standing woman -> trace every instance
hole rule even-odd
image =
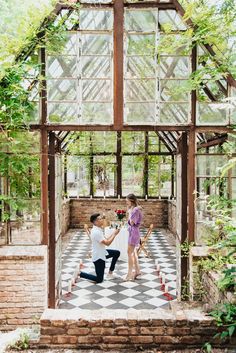
[[[127,275],[125,279],[127,281],[133,280],[141,274],[140,269],[137,252],[137,248],[140,243],[140,227],[142,219],[142,215],[141,208],[138,204],[136,196],[134,194],[130,194],[126,197],[126,201],[128,213],[128,229],[129,233],[128,246],[128,271]],[[136,271],[133,273],[133,269]]]

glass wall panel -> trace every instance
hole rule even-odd
[[[162,103],[160,107],[160,123],[168,123],[172,125],[178,124],[182,124],[187,123],[190,117],[190,104],[188,103]]]
[[[93,161],[94,165],[94,196],[114,196],[115,192],[114,188],[116,177],[116,159],[112,156],[95,156]]]
[[[159,196],[160,194],[160,163],[161,159],[160,156],[149,156],[148,161],[148,195],[152,197],[153,196]]]
[[[59,56],[55,57],[49,56],[48,59],[47,64],[48,62],[47,69],[47,77],[50,78],[60,78],[65,77],[70,78],[74,77],[75,79],[78,75],[77,67],[76,56]]]
[[[126,12],[125,21],[125,28],[130,31],[138,31],[143,32],[150,31],[154,31],[156,30],[157,18],[157,11],[153,11],[142,9],[143,10],[132,11],[128,11]]]
[[[50,117],[50,122],[55,123],[67,124],[68,123],[77,123],[79,122],[78,115],[79,117],[78,107],[77,103],[65,103],[51,102],[53,103],[48,103],[48,113]]]
[[[90,182],[89,184],[90,176],[89,172],[90,168],[90,159],[89,157],[75,156],[68,156],[67,161],[67,193],[69,197],[85,196],[89,196],[90,192]]]
[[[183,17],[182,17],[174,10],[159,10],[159,22],[161,26],[165,26],[169,25],[172,30],[183,30],[187,29],[187,27],[184,22]]]
[[[145,56],[129,56],[131,57],[127,57],[127,78],[138,77],[142,78],[142,79],[147,77],[152,78],[150,77],[155,77],[155,61],[153,57]]]
[[[156,80],[154,79],[149,79],[145,80],[131,80],[127,81],[126,89],[127,91],[127,102],[134,102],[151,101],[155,103],[155,90]]]
[[[156,114],[156,107],[155,103],[126,103],[125,110],[126,120],[127,118],[126,122],[135,125],[146,124],[150,123],[151,124],[155,124],[156,120],[155,118]]]
[[[67,124],[111,124],[113,117],[113,67],[112,63],[113,49],[113,11],[109,9],[84,9],[80,10],[77,21],[79,24],[79,29],[69,35],[59,55],[49,55],[47,59],[48,95],[48,121],[52,123]],[[72,101],[75,103],[67,103]]]
[[[83,124],[107,124],[111,123],[112,111],[112,107],[110,103],[83,103],[82,108],[82,120],[81,120]]]
[[[198,103],[197,112],[197,124],[204,125],[226,125],[229,120],[227,111],[224,109],[225,110],[218,109],[218,103],[208,102],[200,102]]]
[[[219,177],[221,172],[221,168],[227,161],[227,156],[223,155],[213,155],[207,154],[209,155],[197,155],[197,166],[196,175],[199,176],[204,176]]]
[[[95,55],[108,55],[111,53],[112,47],[112,36],[108,34],[101,34],[95,33],[97,34],[83,34],[82,37],[82,46],[81,51],[82,49],[82,55],[92,54]]]
[[[167,196],[167,197],[171,195],[171,159],[165,158],[167,157],[157,156],[149,156],[148,161],[148,192],[149,196],[155,197],[156,196]]]
[[[122,161],[122,193],[124,196],[130,194],[128,193],[133,193],[137,196],[143,196],[143,188],[144,172],[143,174],[144,166],[144,157],[142,156],[136,156],[132,155],[130,156],[123,156]]]
[[[56,79],[52,80],[48,80],[47,82],[48,96],[49,101],[75,101],[77,96],[76,92],[77,88],[77,80],[71,79],[63,79],[65,80],[59,79]]]
[[[90,78],[94,77],[99,78],[110,77],[111,75],[111,62],[109,58],[105,56],[96,57],[90,56],[83,56],[81,59],[82,70],[84,79],[85,78]]]
[[[161,101],[183,102],[184,102],[188,103],[189,97],[189,93],[188,93],[182,89],[182,85],[183,83],[183,86],[185,81],[179,80],[175,80],[171,79],[173,80],[162,80],[160,81]]]
[[[230,109],[230,120],[231,124],[236,124],[236,89],[232,87],[231,88],[231,92]]]
[[[97,101],[95,102],[103,101],[107,102],[106,101],[110,100],[111,82],[110,80],[94,80],[84,79],[82,82],[82,99],[87,102],[90,101]]]
[[[159,30],[159,25],[171,25],[173,30],[180,30],[186,28],[184,23],[180,17],[176,12],[171,10],[163,11],[154,9],[136,10],[127,10],[125,12],[125,47],[124,70],[125,74],[124,83],[124,95],[125,99],[124,110],[124,121],[128,124],[166,124],[171,125],[188,123],[190,116],[190,88],[187,80],[190,74],[191,69],[190,65],[191,43],[187,43],[185,38],[180,34],[165,34]],[[169,44],[170,42],[174,44],[170,53]],[[167,101],[173,103],[172,105],[163,105]]]
[[[85,30],[111,30],[113,27],[113,20],[112,11],[108,10],[100,10],[84,9],[82,8],[80,11],[80,21],[79,26],[80,24],[80,29]]]
[[[190,72],[190,62],[189,57],[167,56],[162,55],[160,58],[160,78],[162,79],[175,78],[184,78],[188,79]]]
[[[144,150],[145,139],[144,138],[145,136],[143,132],[123,132],[122,135],[122,152],[124,153],[128,153],[143,152]]]
[[[148,135],[148,148],[149,152],[157,152],[159,151],[160,143],[159,138],[156,132],[149,132]]]
[[[128,34],[127,37],[127,54],[130,55],[136,55],[153,56],[155,53],[156,47],[155,34]]]
[[[117,134],[116,132],[97,132],[92,135],[92,144],[93,152],[96,153],[100,153],[104,152],[115,153],[117,149],[117,144],[116,140]]]

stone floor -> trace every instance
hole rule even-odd
[[[99,350],[95,349],[91,350],[81,350],[61,349],[49,349],[37,350],[32,349],[28,350],[24,350],[25,353],[107,353],[107,351]],[[200,349],[185,349],[183,350],[177,350],[167,351],[170,353],[203,353],[204,351]],[[212,349],[212,353],[235,353],[236,349]],[[157,349],[145,349],[140,352],[145,353],[166,353],[163,351],[161,351]],[[112,351],[112,353],[137,353],[137,350],[132,350],[134,351],[128,350],[123,350],[119,351]],[[11,353],[16,353],[20,351],[12,351],[11,349]]]
[[[176,265],[175,248],[172,237],[166,231],[154,230],[148,242],[148,249],[150,253],[150,257],[140,256],[140,261],[142,276],[137,280],[133,282],[125,282],[123,278],[127,272],[127,263],[122,261],[117,262],[116,272],[121,278],[111,280],[107,280],[99,284],[95,284],[85,279],[81,279],[73,286],[71,294],[68,294],[68,282],[71,278],[81,258],[84,265],[83,271],[94,273],[94,265],[88,255],[90,248],[90,242],[88,236],[82,231],[78,229],[68,244],[63,254],[62,277],[62,297],[60,303],[60,308],[67,309],[73,309],[77,307],[90,310],[103,308],[112,309],[126,309],[130,308],[141,309],[148,309],[169,308],[169,301],[176,299]],[[165,274],[166,283],[168,284],[168,296],[163,290],[163,286],[157,273],[156,269],[155,260],[158,260],[161,272]],[[107,271],[109,265],[107,263]]]

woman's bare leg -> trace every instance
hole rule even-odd
[[[136,247],[134,250],[133,259],[134,257],[134,267],[135,271],[134,278],[140,275],[141,274],[139,262],[138,258],[137,249]]]
[[[126,278],[126,280],[131,280],[135,277],[133,277],[134,259],[134,253],[135,247],[131,245],[128,245],[128,272]]]

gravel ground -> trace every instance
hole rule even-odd
[[[37,350],[24,350],[25,353],[106,353],[109,351],[97,350],[81,350],[61,349],[45,349],[41,350],[35,349]],[[168,353],[165,351],[161,351],[157,349],[149,349],[147,350],[128,350],[110,351],[110,353],[139,353],[137,352],[144,353]],[[204,352],[200,349],[188,349],[184,350],[175,350],[169,351],[167,352],[169,353],[200,353]],[[231,350],[227,349],[213,349],[211,353],[236,353],[236,349]],[[12,353],[16,353],[20,351],[18,351],[9,351]]]

